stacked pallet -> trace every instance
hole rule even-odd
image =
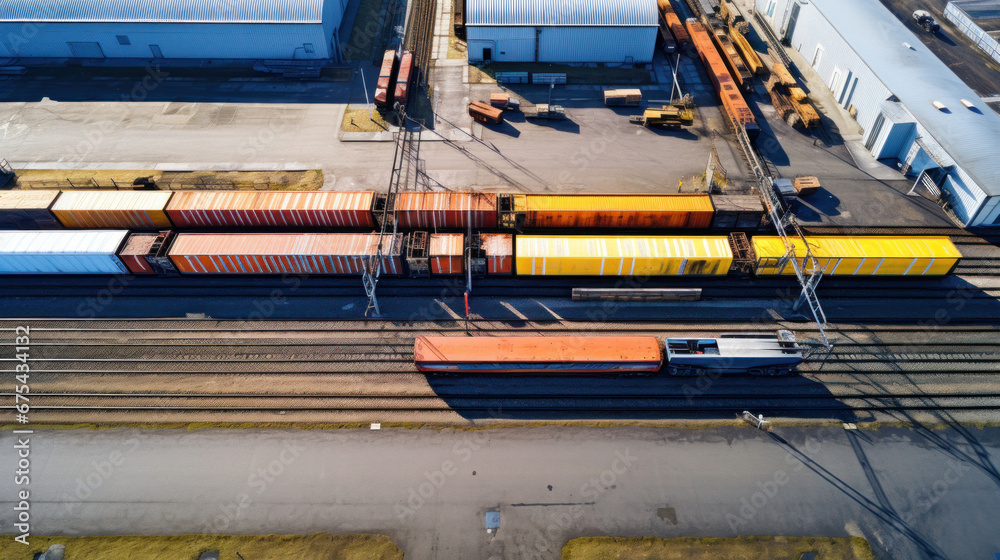
[[[613,90],[604,90],[604,102],[606,106],[638,106],[642,99],[642,92],[638,89],[617,89]]]

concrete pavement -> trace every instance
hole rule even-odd
[[[985,558],[999,550],[1000,480],[995,466],[1000,450],[1000,429],[904,429],[851,432],[839,428],[777,429],[770,435],[750,428],[705,430],[541,428],[470,432],[418,430],[268,431],[172,430],[42,431],[31,435],[31,531],[36,534],[118,534],[373,532],[389,534],[404,550],[408,559],[556,559],[565,540],[584,535],[663,536],[814,535],[867,537],[880,558]],[[13,475],[0,477],[0,523],[11,533],[16,488]],[[15,472],[15,434],[0,434],[0,472]],[[482,526],[485,511],[500,510],[502,523],[498,532],[488,535]]]

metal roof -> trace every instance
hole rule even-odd
[[[127,230],[45,230],[41,231],[0,231],[0,254],[68,254],[85,253],[114,254],[128,234]]]
[[[0,21],[11,22],[138,22],[159,23],[163,22],[184,23],[322,23],[324,0],[3,0],[0,4]]]
[[[950,3],[961,9],[972,18],[977,20],[982,19],[991,19],[1000,18],[1000,0],[965,0],[961,1],[955,1]]]
[[[467,0],[466,26],[658,26],[657,0]]]
[[[838,32],[846,42],[958,165],[972,177],[980,188],[990,196],[1000,195],[1000,159],[996,148],[1000,135],[1000,117],[971,89],[890,12],[880,2],[869,0],[813,0],[813,4]],[[945,105],[947,110],[939,110],[932,104],[936,101]],[[975,109],[963,107],[963,100],[970,102]]]

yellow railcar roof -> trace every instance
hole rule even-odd
[[[624,210],[647,211],[703,211],[710,212],[714,210],[709,194],[671,194],[669,195],[526,195],[525,203],[527,211],[611,211]]]
[[[518,258],[551,257],[586,257],[629,258],[633,257],[732,258],[732,253],[727,237],[722,236],[539,236],[517,235],[516,240],[516,253]]]
[[[163,211],[173,193],[161,191],[63,191],[58,198],[53,206],[53,211]]]
[[[814,257],[822,258],[962,258],[961,254],[949,238],[944,236],[838,236],[836,237],[806,237],[807,241]],[[775,236],[755,236],[752,241],[757,258],[780,257],[785,254],[785,247],[780,238]],[[801,240],[792,238],[797,256],[806,256],[806,251]]]

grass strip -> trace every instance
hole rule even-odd
[[[367,534],[330,535],[326,532],[310,535],[238,535],[114,536],[61,537],[31,536],[29,547],[11,543],[0,548],[0,560],[22,560],[32,557],[32,553],[44,552],[51,544],[62,544],[66,547],[65,558],[75,560],[197,560],[201,553],[208,550],[220,550],[220,558],[238,558],[237,552],[249,560],[283,560],[294,558],[317,560],[402,560],[404,554],[387,536]]]
[[[563,547],[562,560],[740,560],[756,559],[779,560],[799,560],[804,553],[813,552],[816,560],[875,560],[869,544],[864,538],[794,537],[747,536],[732,538],[703,538],[689,537],[665,539],[650,537],[631,538],[609,537],[583,537],[571,540]]]

